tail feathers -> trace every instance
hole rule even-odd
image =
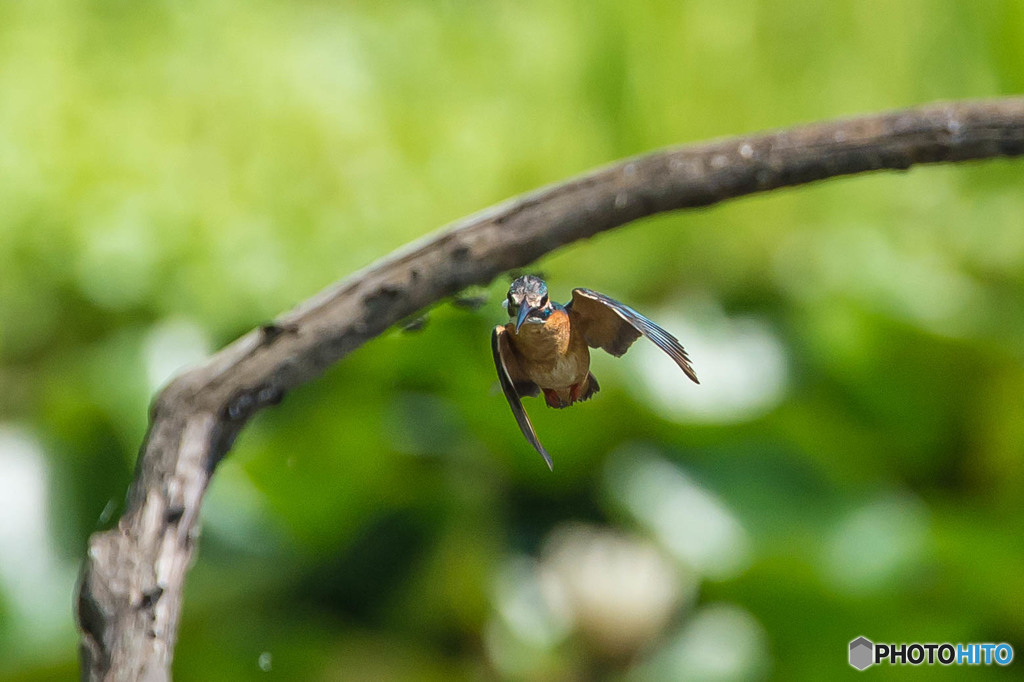
[[[581,394],[579,401],[585,401],[590,399],[595,394],[601,390],[598,382],[592,373],[588,373],[588,375],[584,389]]]

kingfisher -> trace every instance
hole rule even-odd
[[[699,382],[685,350],[675,337],[634,309],[607,296],[586,288],[575,288],[570,303],[562,305],[550,300],[546,283],[539,276],[527,275],[518,278],[511,284],[504,304],[510,317],[509,323],[495,327],[492,334],[492,351],[500,385],[524,437],[543,457],[549,468],[553,469],[552,459],[540,442],[521,401],[522,396],[534,397],[542,393],[548,407],[561,408],[589,399],[601,389],[590,369],[590,348],[599,348],[617,357],[623,355],[642,334],[672,358],[690,380]]]

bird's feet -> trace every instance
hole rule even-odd
[[[558,391],[554,389],[543,389],[546,404],[550,407],[557,408],[565,408],[580,400],[582,392],[582,384],[575,384],[569,388],[569,396],[568,400],[564,400]]]
[[[543,389],[543,391],[546,403],[549,407],[557,408],[561,408],[566,406],[556,390],[552,389]]]

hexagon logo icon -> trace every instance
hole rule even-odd
[[[862,671],[873,664],[873,643],[865,637],[861,636],[849,643],[849,664],[853,667]]]

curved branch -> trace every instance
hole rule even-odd
[[[210,475],[248,419],[261,408],[279,402],[287,391],[318,376],[330,365],[403,318],[470,285],[484,285],[504,271],[520,267],[559,247],[655,213],[714,204],[728,199],[837,176],[884,169],[908,170],[912,165],[1024,155],[1024,97],[997,100],[949,103],[669,149],[625,160],[501,204],[448,227],[385,258],[325,290],[270,324],[247,334],[167,386],[154,401],[126,511],[115,529],[92,536],[82,570],[77,615],[82,637],[83,678],[94,680],[169,680],[185,576],[195,548],[199,509]]]

